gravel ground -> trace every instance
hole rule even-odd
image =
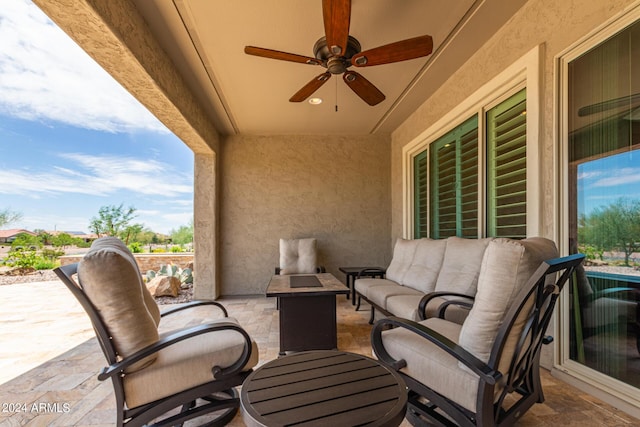
[[[5,285],[19,284],[28,283],[60,280],[52,270],[41,270],[30,274],[24,275],[12,276],[4,274],[8,269],[0,266],[0,286]],[[191,284],[186,288],[181,290],[177,298],[169,297],[155,297],[157,304],[173,304],[191,301],[193,297],[193,288]]]

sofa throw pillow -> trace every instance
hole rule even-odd
[[[443,262],[436,283],[435,290],[459,293],[471,296],[475,295],[483,257],[488,244],[494,238],[470,239],[455,237],[448,238]]]
[[[280,274],[311,274],[316,273],[317,264],[316,255],[317,242],[315,238],[306,238],[304,239],[280,239],[279,243],[280,257]]]
[[[426,293],[434,291],[439,272],[441,268],[447,244],[447,239],[434,240],[432,239],[421,239],[416,241],[417,243],[413,259],[410,265],[404,275],[401,284]]]
[[[406,272],[410,266],[417,248],[418,240],[409,240],[400,238],[396,240],[394,248],[392,260],[386,271],[386,278],[399,284],[403,284],[403,279]]]
[[[157,324],[145,304],[139,270],[133,266],[128,257],[118,246],[98,239],[78,265],[78,279],[87,296],[95,307],[112,337],[115,348],[119,355],[126,357],[158,340]],[[127,372],[131,372],[141,369],[154,361],[156,356],[151,356],[133,365]]]
[[[518,241],[504,238],[494,239],[487,247],[482,263],[478,286],[474,304],[461,329],[459,344],[481,360],[488,361],[498,330],[502,324],[506,313],[514,302],[516,297],[544,261],[559,256],[554,242],[544,238],[535,237]],[[518,336],[523,326],[524,316],[520,317],[513,327],[511,336],[507,340],[503,350],[503,361],[509,359],[513,353]],[[504,369],[501,363],[500,369]]]

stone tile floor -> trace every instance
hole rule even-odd
[[[0,427],[17,426],[113,426],[115,421],[115,400],[110,382],[99,382],[96,376],[104,361],[88,320],[77,303],[60,282],[44,282],[21,285],[0,286],[0,414]],[[546,399],[545,404],[535,405],[520,421],[520,426],[633,426],[640,426],[640,421],[554,378],[543,370],[543,383]],[[279,349],[278,316],[274,300],[265,298],[229,298],[220,300],[227,308],[231,316],[236,317],[257,342],[260,350],[260,364],[277,357]],[[338,296],[338,340],[340,349],[371,356],[367,309],[356,312],[344,297]],[[238,414],[230,426],[245,426]],[[410,425],[405,419],[402,426]]]

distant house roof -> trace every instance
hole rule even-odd
[[[18,235],[24,233],[35,236],[37,234],[28,230],[22,229],[10,229],[6,230],[0,230],[0,238],[4,238],[5,239],[13,237]]]

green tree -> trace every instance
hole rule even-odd
[[[625,265],[629,266],[629,259],[632,254],[640,250],[640,200],[622,197],[609,206],[597,208],[590,214],[579,219],[579,241],[583,244],[591,245],[605,251],[614,250],[623,252],[625,256]]]
[[[19,248],[28,249],[32,247],[39,248],[43,247],[41,241],[38,236],[33,235],[25,233],[20,233],[15,239],[12,243],[12,248],[15,249]]]
[[[193,229],[193,220],[187,225],[180,226],[177,230],[170,230],[170,236],[172,240],[172,243],[181,245],[193,242],[194,227]]]
[[[43,244],[44,245],[52,245],[53,238],[54,236],[44,230],[40,229],[37,229],[33,231],[36,232],[40,240]]]
[[[119,237],[128,245],[130,241],[136,241],[138,235],[143,229],[143,224],[133,224],[125,227],[125,229],[120,233]]]
[[[57,235],[52,237],[51,241],[54,247],[64,247],[72,245],[75,243],[75,239],[70,235],[67,233],[61,233]]]
[[[2,209],[4,210],[0,210],[0,228],[2,228],[7,225],[18,221],[22,218],[22,214],[18,212],[12,211],[9,209]]]
[[[129,227],[132,220],[135,216],[136,209],[132,206],[125,209],[121,203],[119,206],[111,205],[107,206],[103,206],[99,209],[98,216],[91,218],[90,229],[99,236],[111,236],[120,237],[123,232]]]

